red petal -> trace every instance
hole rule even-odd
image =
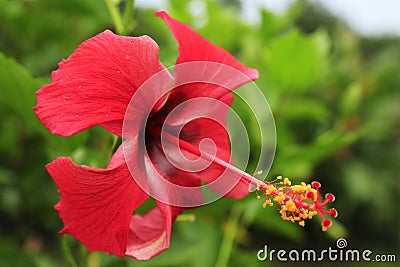
[[[252,80],[258,79],[258,71],[244,66],[225,50],[219,47],[214,45],[193,30],[188,26],[170,17],[167,12],[163,11],[155,12],[155,15],[163,19],[171,31],[178,43],[179,49],[179,55],[176,64],[195,61],[208,61],[221,63],[236,69],[245,74]]]
[[[123,120],[126,109],[132,96],[139,86],[151,76],[164,68],[158,59],[158,46],[152,39],[146,36],[138,37],[124,37],[116,35],[107,30],[82,43],[67,60],[60,62],[59,69],[52,74],[52,83],[44,86],[37,93],[37,104],[34,110],[40,120],[52,133],[67,136],[78,132],[98,124],[100,124],[108,130],[121,136]]]
[[[151,210],[142,216],[138,215],[134,215],[132,218],[131,223],[127,248],[126,255],[142,260],[147,260],[167,249],[170,245],[170,238],[172,225],[176,218],[183,210],[183,208],[175,207],[156,201],[157,207]]]
[[[60,233],[66,233],[72,235],[85,245],[89,251],[95,250],[102,251],[122,257],[125,255],[130,223],[133,211],[143,203],[148,197],[138,186],[132,178],[127,167],[123,163],[108,169],[102,169],[92,168],[85,166],[76,166],[70,158],[59,158],[46,166],[48,171],[58,186],[61,197],[60,202],[56,205],[60,218],[63,220],[65,227]]]
[[[171,92],[166,105],[164,106],[163,113],[167,114],[177,106],[189,99],[200,97],[205,97],[219,99],[230,91],[234,90],[242,85],[258,78],[258,70],[246,67],[225,50],[219,47],[214,45],[194,31],[188,26],[170,17],[165,11],[156,12],[156,15],[164,20],[174,36],[178,43],[179,49],[179,55],[174,68],[175,80],[175,87]],[[188,111],[182,109],[181,114],[174,114],[175,121],[185,117]],[[207,105],[200,106],[195,107],[198,112],[203,113],[210,107]]]
[[[228,134],[226,130],[226,121],[205,119],[197,119],[186,124],[182,129],[180,137],[194,146],[199,148],[204,152],[213,155],[217,158],[231,164],[230,142]],[[214,161],[210,164],[210,161],[206,160],[209,165],[209,167],[197,173],[198,178],[205,182],[210,188],[212,190],[222,196],[235,198],[238,199],[242,198],[249,193],[248,183],[237,174],[231,171],[230,169],[218,164]],[[200,143],[207,139],[212,140],[212,144],[208,146]],[[226,114],[226,112],[221,111],[221,114]]]
[[[241,199],[249,193],[249,184],[242,177],[242,175],[232,171],[229,167],[221,166],[214,160],[209,167],[197,173],[198,178],[205,182],[211,190],[221,196],[233,198],[237,199]],[[217,158],[225,160],[224,161],[231,164],[229,148],[229,142],[224,143],[226,134],[224,129],[204,120],[200,120],[195,123],[201,127],[208,126],[209,134],[203,133],[202,138],[212,138],[213,142],[218,146]],[[203,145],[202,150],[206,150]]]

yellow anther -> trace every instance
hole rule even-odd
[[[274,197],[274,201],[278,202],[279,203],[284,201],[285,200],[285,196],[284,196],[283,192],[279,192],[277,196]]]
[[[269,187],[265,192],[267,195],[273,194],[271,193],[274,192],[276,189],[276,187],[272,185],[270,186]]]
[[[286,211],[282,209],[281,211],[280,209],[281,218],[284,220],[292,220],[292,216],[287,216],[287,215]]]
[[[290,212],[295,212],[297,208],[295,204],[292,200],[288,200],[285,205],[285,208]]]
[[[284,184],[288,186],[291,186],[291,182],[288,178],[284,178],[283,183]]]
[[[302,193],[303,191],[303,186],[299,185],[295,185],[291,187],[293,193]]]
[[[309,214],[306,212],[305,212],[300,215],[302,219],[308,219],[309,218]]]
[[[273,204],[269,199],[265,201],[264,200],[263,207],[264,208],[266,208],[267,205],[272,206],[273,206]]]
[[[301,221],[300,220],[298,224],[303,227],[305,226],[305,222],[306,221],[302,220]]]
[[[318,214],[316,211],[312,211],[308,213],[308,218],[311,219],[314,215]]]

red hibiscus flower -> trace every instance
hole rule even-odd
[[[59,158],[45,166],[58,186],[61,198],[56,208],[65,226],[61,231],[75,237],[90,250],[102,251],[122,257],[128,256],[140,259],[149,259],[169,247],[172,223],[185,209],[199,205],[205,201],[200,187],[202,183],[210,184],[212,191],[228,197],[241,198],[248,193],[248,180],[242,177],[243,173],[230,168],[230,143],[225,127],[225,117],[233,98],[229,91],[258,78],[258,71],[244,66],[226,51],[212,44],[196,33],[188,26],[171,18],[166,12],[155,13],[164,20],[174,36],[179,46],[179,54],[172,77],[158,60],[158,45],[148,36],[134,37],[122,37],[106,31],[82,43],[67,60],[60,62],[58,70],[52,73],[52,82],[42,87],[37,93],[37,104],[34,110],[40,121],[54,134],[68,136],[99,124],[112,133],[124,138],[124,142],[113,156],[106,169],[75,165],[70,158]],[[135,210],[148,199],[151,194],[158,205],[143,215],[134,214]],[[212,140],[212,145],[202,144],[202,140]],[[191,63],[197,64],[191,67],[178,67]],[[152,81],[151,77],[158,74],[158,78]],[[222,182],[212,183],[222,178]],[[202,168],[193,170],[197,165]],[[183,187],[190,190],[178,190]],[[183,164],[184,159],[191,159]]]
[[[37,104],[34,110],[40,121],[54,134],[69,136],[98,124],[124,140],[111,159],[106,169],[75,165],[70,158],[59,158],[45,166],[59,188],[61,199],[55,207],[66,226],[59,232],[70,234],[82,242],[88,250],[102,251],[122,257],[128,256],[140,259],[148,259],[158,254],[169,247],[172,224],[184,210],[208,203],[218,197],[224,196],[238,199],[247,195],[249,182],[266,198],[262,206],[272,206],[274,201],[277,205],[282,218],[304,226],[306,220],[317,214],[322,218],[322,229],[326,230],[332,224],[324,215],[337,216],[336,210],[324,207],[335,198],[329,193],[322,200],[319,189],[321,185],[317,182],[292,186],[289,179],[280,177],[272,182],[263,182],[231,165],[230,144],[226,129],[226,115],[233,99],[231,91],[242,85],[258,78],[258,71],[244,66],[226,51],[212,44],[193,31],[190,27],[173,19],[164,11],[155,14],[164,20],[178,43],[179,55],[173,70],[174,76],[158,61],[158,45],[149,37],[122,37],[106,31],[82,43],[67,60],[60,62],[58,70],[52,73],[52,82],[42,87],[37,93]],[[150,197],[154,198],[157,206],[143,215],[133,213]],[[215,193],[213,197],[203,193],[203,183]]]

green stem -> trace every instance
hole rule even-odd
[[[68,236],[66,235],[62,235],[62,249],[64,256],[67,261],[69,266],[72,267],[78,267],[78,266],[72,254],[72,252],[68,243],[68,239],[67,241]]]
[[[115,25],[117,34],[124,35],[125,33],[125,28],[122,20],[121,15],[117,7],[117,4],[112,0],[105,0],[105,2]]]
[[[223,238],[215,267],[224,267],[228,266],[230,257],[235,239],[239,230],[240,225],[239,221],[242,213],[243,213],[243,206],[240,204],[235,204],[232,208],[228,219],[225,228]]]
[[[81,256],[80,265],[82,267],[87,267],[88,265],[88,256],[89,254],[87,250],[84,245],[80,244],[80,252]]]
[[[126,0],[126,3],[124,11],[122,17],[123,27],[124,25],[125,35],[126,33],[127,35],[131,28],[133,23],[132,21],[133,17],[134,5],[135,0]]]

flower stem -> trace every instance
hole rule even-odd
[[[117,34],[124,35],[125,33],[125,29],[124,24],[122,20],[120,12],[118,9],[116,2],[112,0],[105,0],[105,2],[109,11],[115,26]]]
[[[224,267],[228,266],[230,257],[235,239],[239,230],[240,225],[239,220],[244,210],[242,203],[233,205],[227,221],[225,227],[220,249],[215,267]]]
[[[132,18],[133,20],[134,2],[136,1],[132,0],[126,0],[126,3],[124,11],[122,16],[122,20],[125,32],[124,34],[128,34],[128,33],[133,25]]]
[[[67,241],[68,236],[67,235],[63,235],[61,238],[62,245],[62,249],[64,256],[68,263],[70,267],[78,267],[77,263],[74,258],[72,254],[72,252],[68,243],[68,239]]]

